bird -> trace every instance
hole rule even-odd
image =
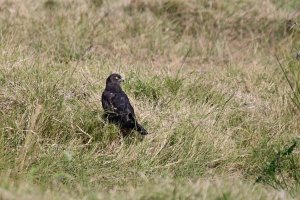
[[[121,75],[115,73],[111,73],[106,80],[106,85],[101,97],[101,101],[104,112],[103,117],[111,123],[117,124],[121,128],[122,136],[127,136],[132,129],[138,132],[142,135],[147,135],[148,133],[138,122],[133,108],[126,93],[121,89],[121,84],[124,80]]]

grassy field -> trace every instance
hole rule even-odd
[[[296,22],[300,20],[300,3],[296,0],[268,0],[264,1],[248,0],[231,0],[227,1],[209,0],[38,0],[1,0],[0,8],[0,199],[195,199],[235,200],[240,199],[300,199],[300,64],[296,55],[300,48],[300,27]],[[101,117],[103,113],[100,101],[106,78],[112,71],[125,75],[126,80],[123,87],[135,108],[139,120],[151,134],[142,139],[136,132],[126,139],[121,138],[117,126],[105,122]]]

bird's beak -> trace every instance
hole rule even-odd
[[[120,82],[124,82],[125,80],[126,79],[122,77],[120,80]]]

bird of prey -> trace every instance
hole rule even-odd
[[[147,135],[148,133],[137,121],[133,108],[129,101],[128,97],[122,89],[121,84],[124,80],[119,74],[113,73],[106,80],[106,85],[105,89],[102,94],[102,98],[101,100],[103,109],[105,113],[104,116],[109,122],[114,123],[119,125],[122,131],[123,136],[126,136],[128,133],[128,131],[135,130],[142,135]]]

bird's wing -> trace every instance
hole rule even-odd
[[[131,114],[134,118],[135,116],[134,110],[130,103],[130,102],[127,96],[124,92],[119,92],[121,93],[115,93],[113,97],[112,97],[110,102],[111,104],[114,108],[117,113],[122,114]]]
[[[112,103],[112,99],[115,95],[114,93],[106,91],[105,90],[102,94],[102,96],[101,100],[103,109],[107,112],[114,112],[115,108],[116,109],[113,105]]]
[[[102,95],[102,105],[105,111],[112,116],[114,116],[113,121],[115,121],[119,123],[123,128],[127,128],[134,129],[144,135],[148,134],[148,133],[137,121],[135,115],[134,110],[127,96],[123,91],[121,92],[104,91]]]

